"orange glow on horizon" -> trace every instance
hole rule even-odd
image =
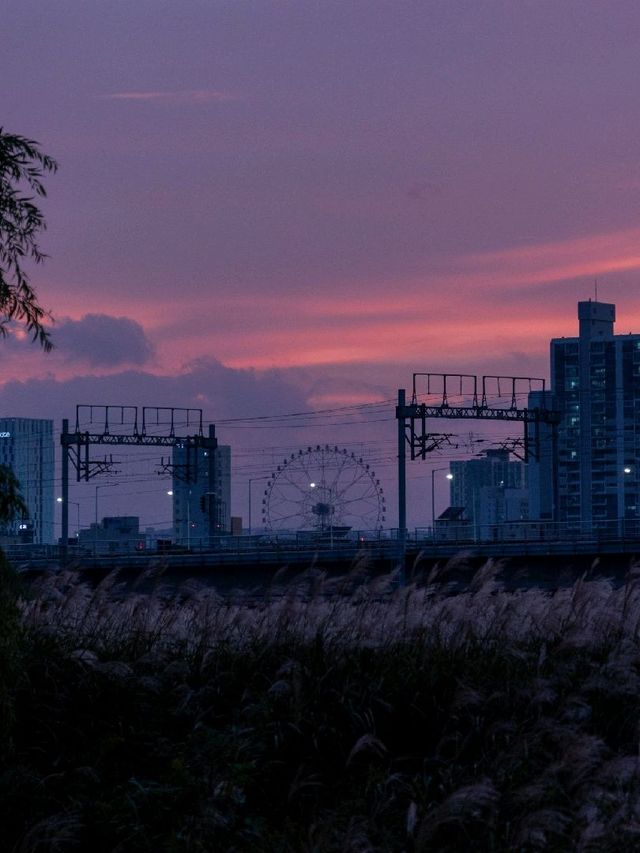
[[[214,358],[234,369],[261,369],[411,362],[419,356],[441,366],[464,359],[471,363],[516,352],[535,357],[546,352],[550,338],[578,333],[575,313],[558,315],[557,300],[562,298],[562,282],[640,267],[640,228],[453,258],[445,270],[426,270],[423,277],[407,276],[396,280],[334,281],[307,292],[282,293],[276,285],[255,294],[237,287],[232,293],[212,286],[196,300],[176,300],[175,290],[164,295],[161,288],[151,301],[146,294],[127,293],[126,303],[119,291],[107,286],[83,287],[83,300],[51,282],[59,316],[78,320],[88,313],[125,315],[141,324],[156,350],[156,357],[143,365],[129,367],[157,374],[175,375],[200,358]],[[93,370],[55,354],[46,360],[46,370],[59,378],[119,372],[127,366]],[[23,375],[43,371],[43,363],[23,354],[19,360]],[[548,302],[531,288],[560,283]]]

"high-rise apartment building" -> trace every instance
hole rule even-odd
[[[551,377],[552,393],[546,405],[559,411],[561,418],[554,443],[550,427],[541,429],[540,459],[530,461],[531,514],[539,518],[553,518],[561,530],[577,530],[614,535],[640,532],[640,334],[614,335],[615,308],[613,304],[589,301],[578,303],[579,333],[577,337],[555,339],[551,341]],[[529,401],[530,407],[539,403],[532,394]]]
[[[0,418],[0,464],[8,466],[20,483],[21,493],[28,508],[29,516],[27,520],[17,519],[5,528],[4,533],[17,536],[20,532],[20,524],[27,525],[28,539],[39,544],[52,544],[54,540],[54,453],[53,420],[21,418]]]
[[[214,543],[216,537],[231,531],[231,450],[229,446],[219,446],[212,448],[179,444],[173,448],[173,522],[175,542],[183,546],[206,547]],[[189,481],[184,480],[188,465],[190,474]]]
[[[510,459],[509,451],[505,449],[489,449],[479,458],[463,461],[453,461],[450,466],[450,500],[453,507],[464,508],[465,517],[471,525],[474,536],[480,539],[490,538],[495,528],[507,522],[520,521],[527,518],[526,466],[520,461]]]

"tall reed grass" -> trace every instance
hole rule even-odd
[[[137,589],[125,591],[114,574],[94,588],[82,582],[82,572],[65,571],[42,579],[19,598],[19,640],[4,678],[12,705],[2,745],[6,757],[0,783],[5,849],[24,852],[56,850],[135,851],[584,851],[640,849],[640,574],[632,566],[624,586],[583,578],[567,589],[503,591],[497,565],[490,562],[477,572],[466,591],[450,594],[446,566],[418,582],[399,587],[397,576],[371,578],[360,563],[349,577],[330,580],[316,570],[262,595],[243,593],[224,597],[192,580],[176,588],[165,584],[161,571],[141,579]]]

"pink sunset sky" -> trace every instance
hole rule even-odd
[[[2,411],[11,416],[72,417],[76,403],[97,402],[201,406],[214,421],[393,399],[398,387],[409,387],[413,370],[548,375],[548,339],[576,333],[576,301],[594,296],[618,304],[618,332],[640,331],[640,8],[635,0],[607,4],[588,0],[478,0],[238,2],[234,0],[137,0],[133,2],[4,0],[0,125],[35,139],[60,163],[44,206],[49,226],[41,242],[50,259],[31,276],[42,301],[54,313],[56,351],[47,357],[21,339],[3,343]],[[388,422],[352,433],[342,424],[309,440],[394,443],[393,407]],[[263,435],[220,427],[221,439],[238,447],[240,480],[262,469],[248,451]],[[283,448],[307,441],[307,432],[295,430],[264,442]]]

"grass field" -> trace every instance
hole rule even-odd
[[[72,572],[59,573],[20,591],[5,567],[1,596],[0,698],[2,849],[9,851],[398,851],[619,851],[640,849],[640,577],[632,566],[623,587],[585,578],[554,594],[532,589],[505,593],[496,580],[497,566],[489,563],[475,575],[466,593],[445,595],[446,566],[419,583],[399,588],[395,576],[368,580],[364,566],[355,566],[351,577],[332,581],[312,572],[272,598],[223,598],[191,581],[176,590],[164,589],[161,574],[140,579],[145,591],[122,594],[113,575],[92,591]]]

